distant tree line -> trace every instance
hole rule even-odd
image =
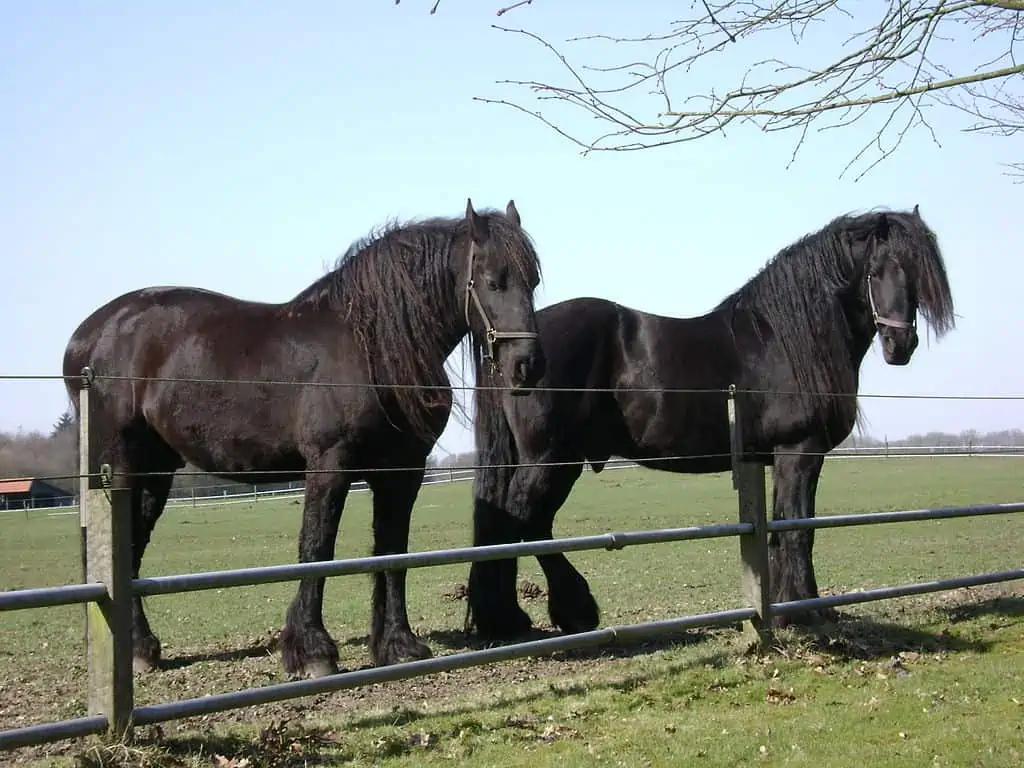
[[[78,428],[73,413],[67,411],[58,418],[48,433],[38,431],[13,433],[0,431],[0,479],[18,477],[47,478],[47,482],[70,493],[77,491],[78,453]]]
[[[43,478],[72,495],[77,491],[78,451],[78,427],[73,412],[67,411],[60,416],[48,432],[0,432],[0,478],[26,477]],[[912,435],[896,440],[853,434],[840,445],[838,449],[896,449],[924,446],[942,448],[989,446],[1024,448],[1024,429],[1005,429],[991,432],[967,430],[956,433],[934,431]],[[171,493],[176,496],[189,495],[193,489],[217,487],[227,493],[244,492],[253,486],[232,484],[217,476],[201,472],[189,464],[176,475]],[[428,469],[457,469],[475,466],[477,460],[473,451],[441,455],[436,452],[428,458]],[[259,486],[263,490],[288,487],[287,482]]]
[[[1024,429],[1007,429],[984,433],[972,429],[954,433],[949,433],[936,431],[913,434],[901,439],[893,440],[881,439],[870,436],[859,436],[854,432],[840,445],[838,449],[863,449],[876,448],[943,447],[947,448],[960,447],[970,448],[978,446],[1013,447],[1024,447]]]

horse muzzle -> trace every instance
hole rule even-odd
[[[529,394],[532,388],[536,386],[544,375],[546,368],[546,360],[538,345],[530,345],[534,347],[528,352],[516,355],[510,362],[510,368],[508,378],[510,386],[510,394],[514,396],[521,396]]]
[[[904,366],[909,363],[918,345],[919,341],[916,331],[912,329],[902,330],[884,329],[881,333],[883,356],[887,364],[897,366]]]

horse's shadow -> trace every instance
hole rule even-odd
[[[968,651],[985,652],[993,646],[992,640],[977,638],[966,638],[946,628],[934,631],[912,627],[868,617],[839,612],[837,621],[807,626],[792,626],[779,635],[775,650],[785,655],[788,647],[804,644],[817,651],[825,652],[839,661],[846,660],[871,661],[895,656],[902,652],[935,653]],[[997,597],[972,603],[961,603],[939,609],[940,614],[951,627],[966,621],[987,617],[1013,621],[1024,618],[1024,597],[1011,595]]]
[[[200,652],[161,659],[158,666],[160,670],[174,670],[186,668],[195,664],[206,662],[223,662],[227,663],[273,655],[278,649],[276,640],[274,641],[263,641],[248,647],[207,652]]]
[[[943,609],[950,622],[957,623],[986,616],[998,615],[1007,618],[1024,618],[1024,596],[1014,595],[1003,595],[973,603],[962,603]]]
[[[581,661],[598,659],[635,657],[674,647],[704,642],[714,634],[714,630],[694,629],[664,635],[646,640],[623,643],[611,642],[579,649],[563,650],[552,653],[540,652],[533,655],[568,661],[572,660]],[[486,642],[474,633],[468,633],[464,630],[441,630],[431,631],[422,636],[423,640],[435,648],[440,648],[452,653],[484,650],[522,643],[564,637],[564,633],[556,629],[545,627],[533,627],[529,631],[509,640],[500,642]],[[368,641],[368,636],[348,638],[340,644],[348,646],[364,646]]]
[[[967,651],[984,652],[992,646],[991,641],[976,638],[968,639],[946,629],[932,631],[838,611],[837,620],[809,626],[794,625],[776,634],[772,648],[765,650],[786,656],[803,648],[825,653],[838,661],[851,660],[871,661],[894,656],[902,652],[934,653]],[[617,658],[622,659],[647,655],[672,648],[703,643],[726,632],[739,632],[739,623],[717,628],[698,628],[638,641],[605,643],[585,648],[538,655],[565,661],[582,661]],[[535,627],[521,636],[503,643],[484,643],[477,634],[459,630],[433,630],[421,637],[434,648],[455,653],[558,637],[563,634],[556,629]],[[958,604],[941,609],[945,619],[951,626],[984,617],[1018,620],[1024,618],[1024,596],[998,596],[974,603]],[[279,651],[277,636],[271,636],[247,647],[189,654],[161,659],[160,670],[182,669],[200,662],[231,662],[273,655]],[[366,648],[369,635],[358,635],[339,641],[340,646]],[[369,669],[367,663],[357,669]]]

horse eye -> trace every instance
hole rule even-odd
[[[486,282],[488,289],[492,291],[498,291],[500,287],[499,283],[495,279],[489,278]]]

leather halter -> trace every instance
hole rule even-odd
[[[912,329],[916,327],[916,313],[911,321],[897,320],[882,316],[878,313],[875,302],[872,289],[872,275],[868,273],[866,289],[874,324],[877,326],[885,326],[898,329]]]
[[[471,236],[469,245],[468,270],[464,310],[467,327],[471,328],[470,319],[470,302],[474,305],[485,328],[486,351],[483,358],[488,362],[490,374],[497,370],[497,364],[495,356],[495,347],[498,342],[503,340],[524,339],[537,339],[540,335],[534,331],[500,331],[495,328],[488,315],[477,293],[473,276],[476,256],[476,245]]]

